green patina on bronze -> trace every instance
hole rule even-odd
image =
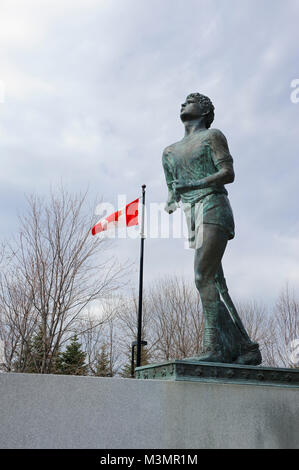
[[[168,191],[168,198],[165,209],[169,214],[175,211],[181,201],[188,227],[190,247],[195,249],[194,269],[195,283],[201,298],[205,323],[202,355],[192,359],[199,361],[259,365],[262,360],[258,344],[251,341],[247,333],[229,294],[223,273],[221,261],[228,241],[234,238],[235,232],[233,213],[228,198],[228,193],[224,185],[234,182],[233,158],[230,153],[226,138],[220,130],[210,128],[214,118],[214,106],[209,98],[197,93],[189,94],[182,105],[180,117],[185,127],[185,135],[182,140],[169,146],[164,150],[162,160]]]
[[[211,382],[224,383],[262,385],[268,385],[273,386],[299,388],[299,370],[295,369],[277,368],[242,365],[215,363],[181,360],[175,360],[162,363],[136,368],[136,378],[141,379],[153,379],[173,381]]]

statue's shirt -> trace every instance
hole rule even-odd
[[[220,130],[216,129],[208,129],[197,132],[193,135],[186,137],[181,141],[166,148],[163,153],[162,161],[168,188],[175,200],[174,192],[172,184],[174,180],[178,180],[186,182],[196,182],[219,171],[221,163],[225,161],[230,162],[234,162],[230,154],[226,138]],[[214,193],[228,195],[227,191],[223,185],[213,183],[208,188],[200,189],[189,189],[180,191],[179,195],[183,203],[195,203],[207,196]]]

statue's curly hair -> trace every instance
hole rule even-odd
[[[214,120],[214,115],[215,117],[214,110],[214,106],[211,100],[206,96],[202,94],[198,93],[192,93],[188,95],[186,99],[191,98],[195,99],[198,103],[199,102],[204,112],[205,116],[205,122],[207,129],[210,128],[211,125]]]

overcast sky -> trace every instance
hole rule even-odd
[[[234,184],[227,187],[236,222],[236,238],[229,243],[223,262],[230,291],[234,298],[254,298],[272,303],[287,280],[296,288],[299,281],[298,127],[299,105],[291,101],[291,82],[299,77],[299,0],[0,0],[0,128],[1,184],[0,211],[2,238],[11,236],[18,228],[17,212],[22,212],[25,203],[24,194],[32,192],[46,195],[50,186],[62,182],[72,191],[84,190],[89,186],[91,196],[97,193],[116,206],[118,194],[125,194],[129,203],[139,195],[141,184],[147,183],[147,202],[164,202],[167,194],[161,162],[162,149],[183,137],[183,127],[179,119],[180,105],[191,91],[209,95],[217,110],[213,125],[226,135],[235,164],[236,178]],[[176,273],[192,278],[194,251],[185,249],[183,239],[146,239],[144,285],[161,275]],[[128,257],[136,261],[136,274],[131,276],[133,285],[137,284],[139,240],[123,239],[115,242],[114,251],[122,260]]]

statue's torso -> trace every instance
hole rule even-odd
[[[180,180],[185,182],[198,181],[217,172],[217,156],[219,148],[218,141],[220,131],[207,129],[208,130],[200,131],[191,136],[186,137],[180,141],[168,147],[164,153],[169,171],[174,180]],[[214,184],[207,188],[183,191],[180,193],[182,202],[195,202],[210,194],[215,193],[228,194],[224,186],[218,184]],[[232,159],[227,148],[228,155],[224,155],[224,159]]]

